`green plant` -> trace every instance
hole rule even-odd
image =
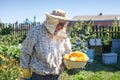
[[[75,75],[71,77],[70,80],[86,80],[86,77],[83,75]]]
[[[11,32],[13,28],[12,29],[12,24],[9,24],[8,27],[2,26],[6,28],[2,28],[0,34],[3,35],[11,34]]]
[[[109,28],[108,26],[105,26],[102,33],[102,44],[105,45],[109,45],[112,40],[112,39]]]
[[[92,28],[93,22],[91,21],[85,22],[77,21],[73,27],[72,26],[70,35],[71,39],[71,42],[73,46],[72,47],[73,52],[74,51],[79,50],[77,51],[81,51],[85,53],[86,53],[87,49],[88,51],[89,45],[89,41],[90,39],[95,37],[95,35],[96,34],[92,33]],[[88,46],[85,44],[86,42],[88,45]]]
[[[119,77],[120,72],[115,72],[114,75],[111,76],[109,80],[120,80],[120,75]]]
[[[0,45],[0,80],[16,80],[18,77],[19,79],[20,73],[19,67],[20,69],[19,64],[20,50],[18,47],[19,46],[12,46]]]
[[[103,28],[102,35],[102,40],[103,48],[103,52],[107,53],[105,52],[111,52],[112,41],[112,37],[110,33],[110,30],[108,26],[106,26]]]
[[[62,72],[61,75],[61,80],[69,80],[69,76],[66,71],[66,70]]]
[[[20,40],[22,39],[18,37],[20,36],[18,35],[14,36],[16,35],[7,34],[5,35],[0,35],[0,80],[15,80],[19,78],[20,76],[20,68],[19,64],[20,54],[20,48],[18,47],[19,41]]]
[[[12,45],[18,45],[20,40],[21,40],[21,36],[20,38],[19,35],[16,34],[16,36],[14,35],[9,34],[7,35],[0,35],[0,44],[9,45],[9,46]]]
[[[86,74],[88,74],[86,72],[81,70],[81,71],[78,72],[80,73],[75,74],[70,77],[70,80],[87,80]]]
[[[1,45],[0,48],[0,54],[1,54],[6,57],[11,59],[15,59],[19,61],[20,53],[20,49],[17,45],[11,46]]]
[[[78,51],[76,50],[80,51],[79,50],[83,52],[85,52],[87,48],[88,47],[84,47],[86,46],[82,43],[85,42],[83,37],[82,39],[79,35],[79,31],[80,31],[82,27],[80,26],[82,26],[80,21],[79,21],[72,27],[70,35],[71,38],[72,48],[73,51]],[[82,44],[78,44],[77,46],[76,41],[78,41]]]
[[[17,61],[15,60],[17,59],[11,59],[6,57],[1,54],[0,55],[0,79],[3,80],[14,80],[18,78],[20,74],[19,66],[19,62]]]

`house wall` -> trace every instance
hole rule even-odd
[[[113,26],[112,25],[114,21],[112,20],[102,20],[100,21],[94,21],[94,26],[97,26],[95,25],[100,26],[107,26],[105,25],[109,26]]]

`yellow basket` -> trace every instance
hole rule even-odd
[[[74,68],[84,68],[87,63],[87,61],[73,61],[64,59],[64,63],[66,67],[69,66],[67,67]]]

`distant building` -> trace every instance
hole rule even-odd
[[[97,15],[82,15],[73,17],[73,20],[76,21],[80,20],[81,21],[87,21],[91,20],[94,21],[94,26],[104,26],[109,25],[107,26],[112,26],[113,22],[116,20],[117,21],[117,25],[120,26],[120,15],[104,15],[101,13]]]

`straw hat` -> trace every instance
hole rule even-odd
[[[61,9],[56,9],[51,12],[53,13],[50,13],[46,12],[46,17],[58,19],[60,21],[58,22],[63,22],[63,23],[68,21],[69,20],[67,16],[65,11]]]
[[[44,24],[48,30],[51,34],[54,34],[56,28],[58,23],[65,23],[69,20],[67,16],[66,17],[66,12],[65,11],[60,9],[55,9],[57,10],[53,10],[52,13],[50,13],[46,12],[45,16],[46,14],[46,21],[45,19]]]

